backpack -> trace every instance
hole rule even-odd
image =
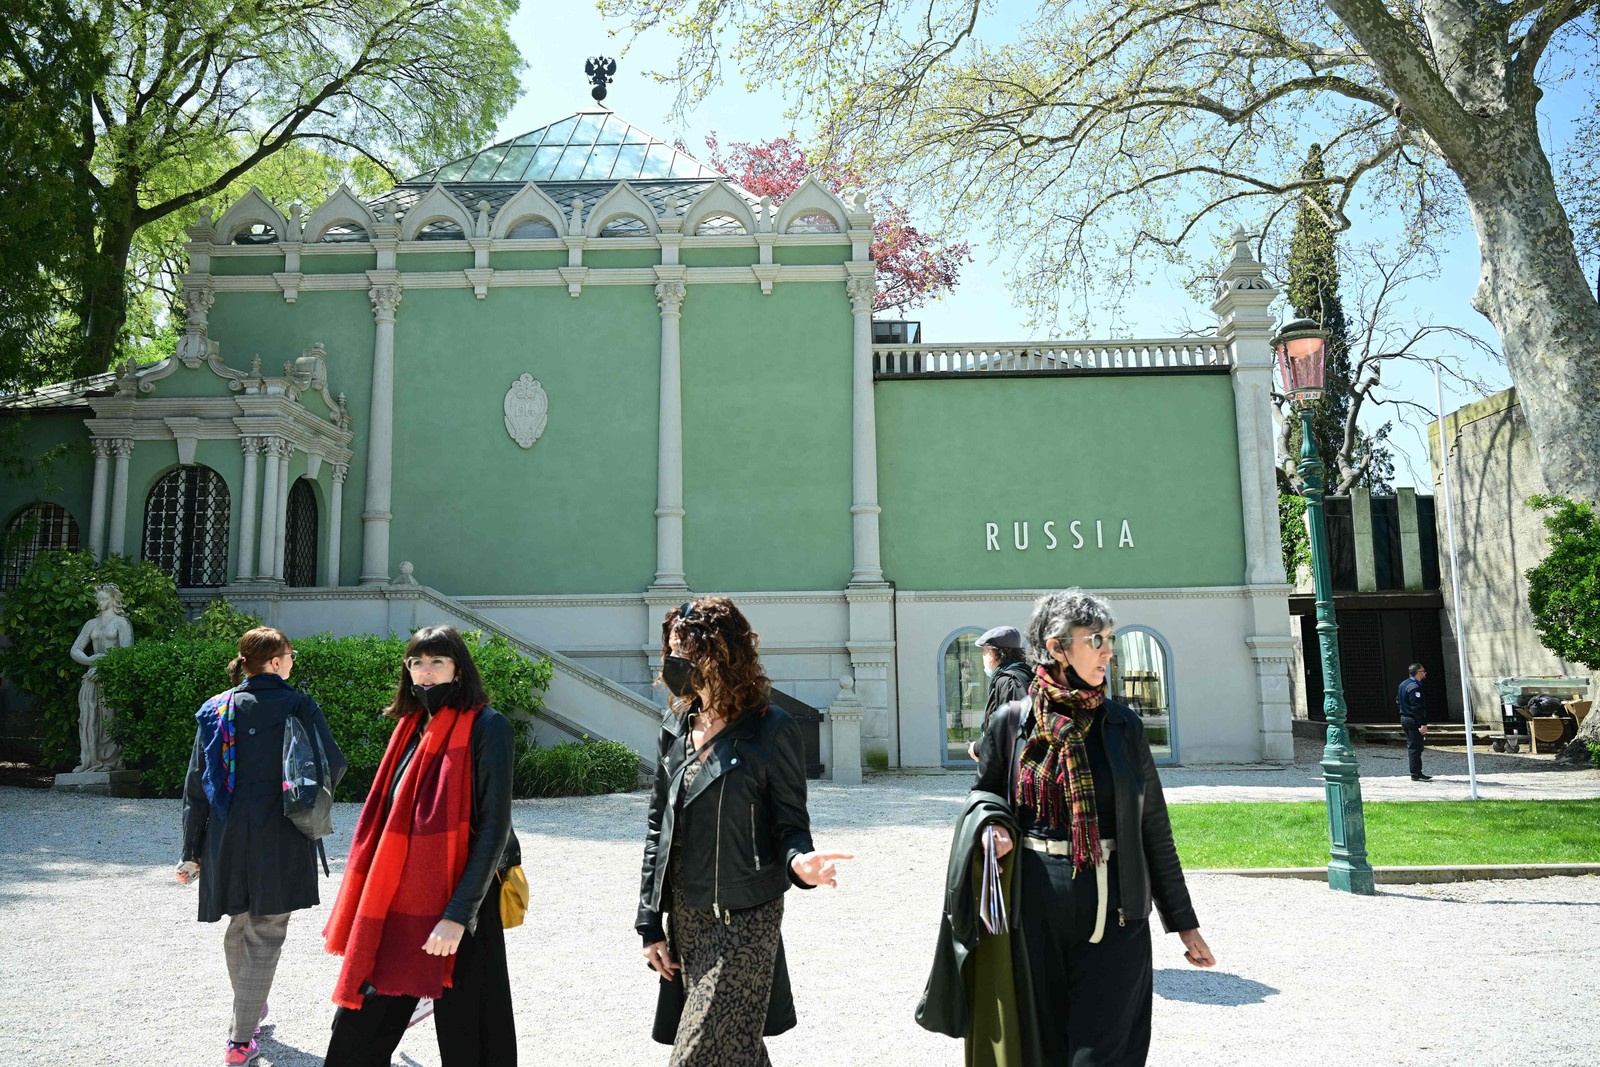
[[[285,721],[282,761],[283,788],[282,801],[284,814],[302,835],[317,843],[326,875],[328,871],[325,853],[320,839],[332,833],[332,791],[337,782],[314,726],[308,726],[300,714],[303,699]]]

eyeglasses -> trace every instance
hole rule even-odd
[[[290,647],[287,651],[280,653],[278,658],[288,657],[292,662],[297,654],[296,650]]]
[[[444,669],[453,664],[453,660],[449,658],[429,658],[409,657],[404,660],[405,667],[411,671],[435,672]]]
[[[1098,651],[1107,647],[1114,648],[1116,639],[1114,635],[1107,635],[1097,632],[1092,634],[1078,635],[1073,639],[1083,640],[1089,643],[1092,649]]]

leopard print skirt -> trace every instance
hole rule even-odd
[[[781,929],[784,902],[781,896],[771,902],[731,912],[729,922],[710,911],[676,908],[669,915],[674,952],[680,963],[685,984],[685,1002],[669,1067],[771,1067],[763,1037]],[[678,897],[677,863],[668,866],[674,894]]]

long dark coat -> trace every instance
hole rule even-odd
[[[200,862],[198,919],[210,923],[235,914],[276,915],[319,905],[316,844],[297,830],[282,811],[282,753],[286,719],[296,711],[308,728],[314,726],[337,778],[345,762],[314,699],[291,687],[277,674],[259,674],[247,678],[234,697],[235,744],[235,786],[226,818],[215,818],[202,784],[204,758],[198,729],[186,780],[184,800],[184,858]]]

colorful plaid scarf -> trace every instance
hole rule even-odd
[[[1056,683],[1044,667],[1038,667],[1030,688],[1034,713],[1033,728],[1024,743],[1019,761],[1015,800],[1018,806],[1032,809],[1037,826],[1060,830],[1070,827],[1074,869],[1098,865],[1101,859],[1096,798],[1086,746],[1086,734],[1093,721],[1094,711],[1105,702],[1103,690],[1067,688]],[[1064,818],[1063,806],[1070,809]]]
[[[327,951],[344,957],[332,998],[336,1005],[359,1010],[368,984],[379,994],[437,998],[452,984],[455,955],[431,956],[422,950],[460,880],[468,856],[472,794],[471,731],[479,710],[442,709],[420,728],[421,712],[405,717],[393,732],[356,827],[343,881],[324,934]],[[384,806],[401,756],[418,728],[425,730],[386,814]]]

